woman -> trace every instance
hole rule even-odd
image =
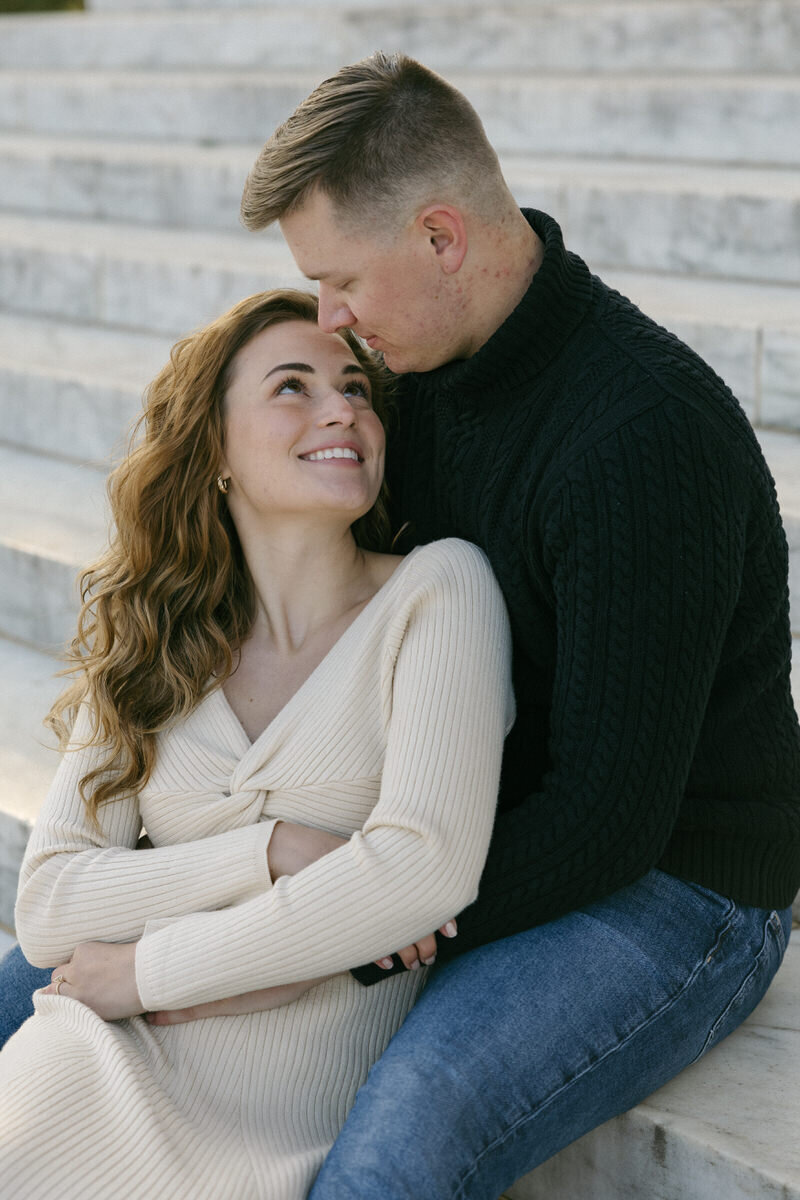
[[[35,1013],[0,1053],[0,1171],[9,1196],[39,1196],[49,1182],[67,1195],[304,1197],[360,1085],[423,985],[424,970],[395,975],[376,988],[361,988],[347,969],[420,938],[474,899],[490,835],[504,733],[513,719],[507,622],[499,590],[480,551],[453,539],[419,548],[403,559],[370,549],[384,537],[382,375],[354,336],[325,334],[316,325],[316,300],[300,292],[279,292],[251,298],[177,348],[147,395],[144,439],[112,477],[110,492],[117,531],[109,551],[87,575],[73,667],[77,679],[51,712],[51,724],[71,742],[29,844],[21,875],[16,924],[25,956],[39,965],[58,963],[51,985],[35,995]],[[243,1013],[172,1025],[153,1024],[141,1015],[244,995]],[[154,848],[135,850],[143,822]]]

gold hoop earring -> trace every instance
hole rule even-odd
[[[223,494],[228,494],[229,486],[230,477],[224,478],[221,475],[217,477],[217,486],[219,491]]]

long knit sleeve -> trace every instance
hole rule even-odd
[[[101,832],[92,828],[79,792],[80,779],[96,764],[100,751],[85,744],[91,727],[87,712],[81,709],[68,747],[40,812],[23,860],[15,917],[17,933],[25,956],[36,965],[51,966],[70,957],[78,943],[89,940],[130,941],[140,936],[148,920],[229,904],[270,886],[266,850],[275,821],[262,822],[193,841],[146,850],[134,850],[142,824],[137,796],[113,802],[100,809]]]
[[[387,736],[378,801],[362,828],[343,847],[290,878],[280,878],[269,892],[224,910],[150,925],[137,949],[137,985],[146,1008],[175,1008],[261,987],[345,970],[361,958],[381,956],[435,927],[474,898],[490,837],[495,807],[504,733],[514,713],[510,682],[510,640],[502,597],[483,556],[471,546],[449,542],[417,564],[419,580],[405,605],[397,607],[382,635],[381,701]],[[356,710],[346,732],[347,755],[357,760],[365,737]],[[297,755],[326,751],[297,744]]]

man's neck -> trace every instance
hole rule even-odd
[[[470,346],[469,356],[477,352],[503,324],[523,299],[544,258],[544,244],[518,209],[512,221],[496,230],[486,230],[486,236],[480,241],[472,272],[471,286],[479,298]]]

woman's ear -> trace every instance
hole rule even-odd
[[[466,255],[468,238],[464,217],[459,209],[448,205],[430,205],[421,212],[417,219],[421,231],[427,239],[437,258],[440,269],[446,274],[455,274],[460,268]]]

